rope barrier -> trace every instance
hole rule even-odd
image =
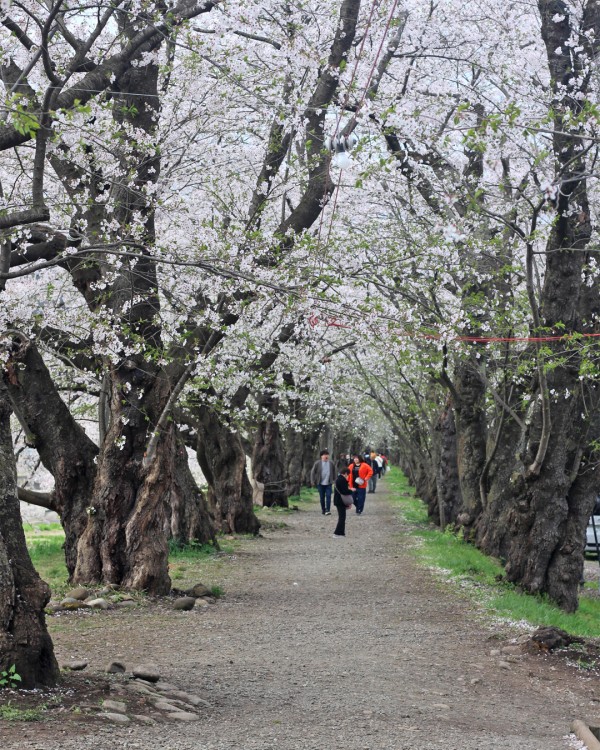
[[[430,332],[394,330],[390,332],[398,336],[437,341],[453,341],[484,344],[497,343],[538,343],[575,340],[582,338],[592,339],[600,337],[600,332],[594,333],[578,332],[559,335],[531,336],[514,336],[510,337],[496,336],[475,336],[463,335],[447,336],[440,333]],[[341,328],[354,330],[354,326],[340,321],[334,317],[324,320],[314,313],[307,320],[312,329],[323,323],[326,327]]]

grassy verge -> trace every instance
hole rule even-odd
[[[33,564],[41,578],[49,584],[54,597],[59,597],[66,592],[69,587],[67,579],[68,575],[64,559],[63,545],[64,541],[64,533],[60,524],[23,524],[28,548]]]
[[[318,494],[315,488],[302,487],[299,495],[293,495],[288,498],[289,504],[287,508],[275,506],[270,507],[258,506],[254,506],[255,513],[261,522],[263,530],[282,528],[286,528],[285,516],[300,511],[307,510],[318,501]]]
[[[211,544],[196,544],[178,545],[170,542],[169,551],[169,573],[173,586],[179,589],[185,589],[197,583],[201,582],[211,589],[212,595],[217,598],[223,595],[223,588],[218,582],[227,560],[234,556],[240,545],[242,537],[226,536],[221,536],[218,540],[219,545],[218,549]]]
[[[0,705],[0,720],[26,722],[38,721],[42,719],[45,706],[29,709],[21,709],[12,705],[9,700],[9,703],[5,705]]]
[[[255,510],[258,514],[281,513],[286,514],[306,509],[317,501],[318,497],[318,491],[314,488],[302,487],[299,495],[292,495],[288,497],[289,507],[285,508],[276,506],[269,507],[255,506]]]
[[[556,626],[576,636],[600,638],[600,599],[587,596],[585,590],[580,597],[580,605],[577,612],[570,614],[565,613],[543,596],[535,596],[521,592],[514,585],[499,579],[505,573],[499,560],[488,557],[456,535],[448,531],[444,533],[429,523],[425,506],[414,494],[406,479],[398,469],[394,468],[386,475],[386,484],[392,492],[392,500],[398,508],[405,525],[409,527],[408,534],[418,542],[410,549],[413,555],[425,566],[438,570],[480,604],[492,615],[514,622],[524,622],[532,626]]]
[[[242,537],[225,536],[219,538],[219,549],[212,545],[191,544],[182,546],[170,543],[169,554],[169,572],[174,586],[181,589],[202,582],[211,589],[213,596],[218,597],[224,593],[219,581],[221,571],[227,559],[231,558],[240,546]],[[60,524],[43,524],[37,525],[25,524],[24,527],[28,550],[35,568],[40,575],[50,586],[53,598],[61,598],[70,587],[63,551],[64,533]]]

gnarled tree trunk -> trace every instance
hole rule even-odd
[[[288,480],[286,472],[286,463],[285,450],[279,425],[270,413],[265,420],[259,423],[255,436],[252,458],[252,464],[255,481],[264,484],[263,504],[268,507],[276,505],[282,507],[288,507]],[[269,412],[274,413],[278,407],[277,400],[265,394],[261,399],[261,403]]]
[[[40,579],[31,562],[27,549],[17,497],[16,468],[10,429],[10,405],[5,387],[1,383],[0,388],[0,672],[9,669],[13,664],[21,679],[20,687],[32,689],[41,685],[55,686],[59,678],[59,670],[54,654],[52,642],[46,628],[43,609],[51,597],[48,585]]]
[[[189,467],[188,457],[185,445],[181,437],[177,435],[175,462],[175,468],[170,498],[171,522],[171,538],[179,544],[194,542],[203,544],[211,542],[216,543],[215,528],[215,518],[208,505],[203,493],[198,486]]]
[[[443,529],[448,525],[454,525],[457,521],[459,511],[462,506],[462,498],[460,481],[458,472],[456,428],[453,411],[449,401],[440,417],[437,427],[438,437],[437,476],[437,508],[439,525]]]
[[[460,490],[461,503],[457,519],[460,525],[469,529],[473,527],[481,513],[480,480],[486,461],[485,385],[481,374],[473,363],[468,360],[457,365],[454,378],[455,396],[453,402],[456,431],[456,457]]]
[[[53,475],[55,484],[49,500],[51,508],[58,514],[65,533],[65,560],[70,577],[74,573],[76,562],[77,542],[87,523],[86,509],[90,504],[96,472],[97,447],[76,421],[63,401],[39,352],[33,343],[25,341],[12,355],[8,367],[7,385],[11,400],[20,420],[25,426],[45,468]]]
[[[317,441],[318,440],[319,430],[314,429],[304,440],[302,446],[302,458],[301,481],[303,486],[311,487],[311,473],[315,460],[318,458],[319,448]]]
[[[252,489],[246,471],[246,456],[239,435],[231,430],[219,417],[217,413],[208,406],[200,405],[194,410],[195,424],[198,436],[197,451],[198,462],[209,486],[209,504],[214,510],[217,525],[222,530],[229,533],[258,533],[261,524],[254,514]]]
[[[152,426],[156,424],[167,400],[170,387],[166,379],[157,378],[155,373],[145,371],[145,363],[140,359],[126,361],[110,372],[111,413],[112,421],[99,456],[96,480],[88,514],[87,526],[79,541],[77,564],[73,580],[80,583],[100,581],[157,594],[169,593],[170,587],[168,568],[168,540],[170,525],[170,496],[175,472],[177,448],[174,425],[170,425],[161,435],[154,460],[145,469],[143,461]]]
[[[304,483],[303,468],[304,437],[302,433],[292,428],[287,428],[285,438],[286,474],[288,477],[288,492],[289,496],[298,496]]]

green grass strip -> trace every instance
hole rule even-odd
[[[11,705],[10,702],[6,705],[0,705],[0,720],[10,721],[29,722],[41,720],[44,707],[29,709],[20,709]]]
[[[566,614],[546,597],[522,592],[516,586],[498,578],[504,575],[504,568],[498,560],[485,555],[458,535],[449,530],[443,532],[429,522],[425,504],[414,495],[414,490],[399,469],[393,467],[386,477],[386,484],[392,493],[392,501],[398,510],[407,534],[415,539],[416,544],[409,550],[424,566],[447,572],[448,579],[463,584],[460,589],[466,592],[492,615],[513,622],[524,622],[533,627],[556,626],[574,635],[591,638],[600,638],[600,598],[582,592],[578,612]]]
[[[24,528],[28,550],[34,566],[40,577],[50,585],[53,596],[59,596],[68,590],[68,574],[65,562],[63,546],[64,542],[64,533],[60,524],[42,524],[36,525],[24,524]]]

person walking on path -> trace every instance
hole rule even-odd
[[[347,497],[351,495],[348,480],[350,472],[349,468],[345,467],[341,469],[336,479],[334,487],[334,504],[338,512],[338,521],[333,536],[336,537],[345,537],[346,512],[352,505],[347,506],[344,502],[343,497]]]
[[[369,480],[368,487],[368,493],[374,493],[376,489],[377,483],[379,476],[378,466],[376,462],[376,453],[372,451],[369,456],[365,456],[365,462],[369,464],[373,470],[373,474]]]
[[[353,463],[348,467],[350,472],[349,479],[349,486],[354,496],[354,503],[357,515],[362,515],[366,498],[366,494],[368,482],[373,473],[372,467],[364,461],[360,455],[353,456]]]
[[[323,515],[330,515],[332,486],[335,480],[335,469],[329,458],[329,451],[325,449],[321,451],[320,459],[315,462],[311,471],[311,484],[317,487],[319,492],[321,507]]]

